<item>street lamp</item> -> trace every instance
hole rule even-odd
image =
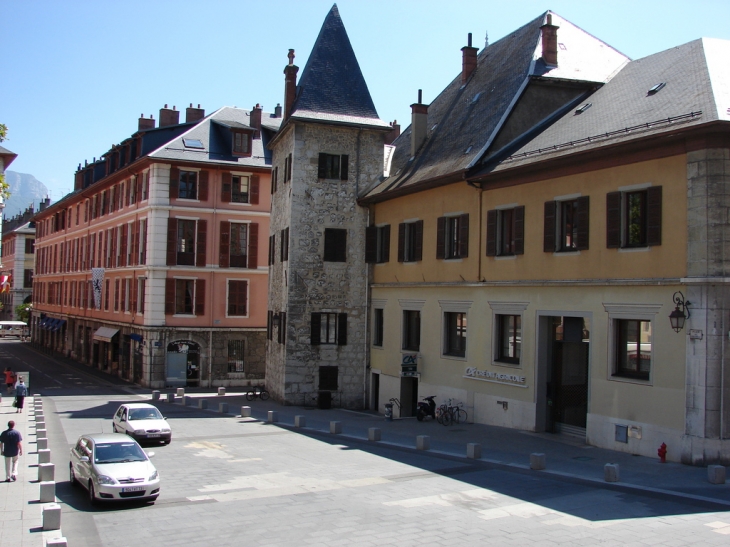
[[[673,301],[675,304],[675,310],[671,313],[669,317],[672,329],[678,333],[684,328],[685,320],[690,317],[689,307],[692,303],[685,300],[682,291],[676,291],[673,296]]]

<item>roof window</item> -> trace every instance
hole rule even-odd
[[[666,82],[662,82],[655,85],[651,88],[649,89],[647,94],[650,95],[654,95],[666,86]]]
[[[592,106],[592,103],[585,103],[575,110],[575,115],[577,115],[581,114],[587,110]]]
[[[199,149],[204,149],[204,147],[200,139],[195,139],[183,138],[183,143],[186,148]]]
[[[465,155],[470,153],[471,149],[472,151],[472,146],[469,146],[465,151],[464,153]]]
[[[473,104],[477,102],[481,95],[481,92],[478,92],[473,98],[471,102]]]

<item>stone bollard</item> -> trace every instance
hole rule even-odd
[[[544,453],[531,453],[530,456],[530,469],[535,470],[544,470],[546,467],[546,457]]]
[[[167,393],[166,395],[166,399],[168,403],[174,403],[175,399],[175,394],[173,393]]]
[[[48,448],[48,441],[47,437],[42,439],[37,439],[37,449],[39,450]]]
[[[160,391],[158,390],[153,390],[152,393],[152,399],[153,401],[157,401],[160,400]]]
[[[45,539],[45,547],[68,547],[67,537],[58,537],[56,538],[49,538]]]
[[[278,412],[276,411],[268,411],[268,423],[273,423],[278,422]]]
[[[228,403],[219,403],[219,413],[227,414],[229,411]]]
[[[331,421],[330,424],[330,433],[333,434],[341,434],[342,432],[342,423],[339,421]]]
[[[185,389],[183,388],[177,388],[176,391],[177,396],[180,397],[184,397],[185,395]]]
[[[423,435],[419,435],[416,439],[416,448],[419,450],[429,450],[430,448],[430,436]]]
[[[381,428],[372,427],[368,429],[368,440],[371,441],[376,442],[381,440]]]
[[[55,481],[44,481],[40,483],[40,496],[39,501],[42,503],[52,503],[56,501],[55,497],[56,485]]]
[[[45,421],[36,421],[35,425],[36,429],[36,431],[40,429],[46,429],[46,426]]]
[[[726,480],[726,467],[719,465],[709,465],[707,469],[708,469],[708,481],[712,484],[725,484]]]
[[[241,409],[241,417],[244,418],[251,417],[251,407],[249,406],[242,406]]]
[[[42,526],[44,531],[51,530],[59,530],[61,527],[61,506],[55,503],[50,503],[42,508]]]
[[[47,449],[40,449],[36,452],[38,452],[38,462],[39,464],[46,463],[50,463],[51,459],[50,449],[45,448]]]
[[[36,432],[36,438],[38,439],[47,438],[47,430],[45,429],[37,429]]]
[[[620,473],[619,464],[615,463],[609,463],[604,465],[604,480],[607,482],[618,482],[620,479]]]
[[[306,427],[306,417],[303,415],[296,415],[294,421],[294,423],[295,427],[300,428]]]
[[[207,409],[208,407],[208,403],[207,399],[199,399],[198,402],[198,408],[201,409]]]
[[[182,400],[182,402],[184,406],[188,406],[192,404],[193,399],[191,396],[183,395]]]
[[[40,421],[44,421],[44,413],[41,411],[35,413],[35,418],[36,422]]]
[[[218,387],[218,396],[225,396],[226,394],[226,388],[224,387]]]
[[[467,459],[480,459],[482,451],[481,448],[481,444],[475,443],[467,443]]]
[[[38,482],[51,481],[55,481],[55,467],[53,463],[42,463],[38,465]]]

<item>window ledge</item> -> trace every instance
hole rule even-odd
[[[501,255],[497,256],[494,256],[495,260],[515,260],[517,256],[518,255]]]
[[[441,357],[442,359],[460,361],[467,361],[467,357],[466,356],[462,356],[447,354],[442,354]]]
[[[618,249],[619,254],[620,253],[630,253],[643,252],[647,252],[651,250],[651,246],[647,246],[645,247],[623,247]]]
[[[582,253],[581,252],[580,250],[568,250],[564,251],[555,251],[552,256],[578,256]]]
[[[464,258],[460,257],[456,257],[452,258],[446,258],[442,259],[446,262],[455,263],[463,262]]]
[[[374,343],[371,347],[373,348],[371,349],[384,350],[384,346],[380,345],[374,345]]]
[[[522,368],[522,367],[521,363],[515,363],[503,361],[493,360],[492,365],[495,366],[505,367],[514,369],[518,369]]]
[[[184,318],[196,318],[197,316],[193,314],[180,314],[176,313],[172,315],[175,317]]]
[[[653,383],[650,378],[648,379],[643,379],[635,377],[612,374],[607,378],[611,381],[616,381],[618,382],[635,384],[645,386],[653,387]]]

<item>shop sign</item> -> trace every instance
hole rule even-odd
[[[503,373],[484,370],[480,370],[475,367],[467,367],[464,376],[466,378],[481,380],[490,382],[514,385],[520,387],[526,387],[526,377],[514,374]]]
[[[200,354],[200,346],[196,342],[189,340],[178,340],[172,342],[168,344],[167,348],[167,352],[170,353],[197,354]]]
[[[401,377],[414,377],[418,375],[417,368],[417,364],[418,354],[402,354],[401,371]]]

